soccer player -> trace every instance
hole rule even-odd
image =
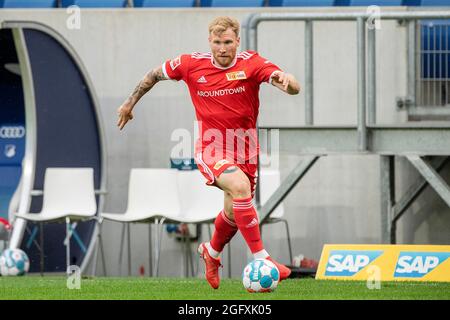
[[[133,117],[132,110],[141,97],[159,81],[171,79],[177,81],[182,80],[187,84],[199,124],[199,138],[195,147],[195,159],[199,169],[206,179],[208,185],[213,185],[224,191],[224,207],[215,220],[215,230],[210,241],[199,246],[199,252],[205,263],[205,276],[211,287],[217,290],[220,282],[219,274],[220,260],[219,256],[225,246],[239,230],[255,258],[268,259],[276,264],[280,272],[280,280],[286,279],[291,273],[290,269],[272,259],[264,248],[261,238],[257,213],[252,202],[257,176],[257,157],[259,149],[257,140],[256,125],[259,108],[259,88],[261,83],[266,82],[291,95],[299,94],[300,85],[293,75],[283,72],[279,67],[252,51],[237,52],[240,42],[238,21],[229,17],[218,17],[209,24],[209,45],[212,52],[184,54],[166,62],[146,74],[129,97],[118,109],[118,126],[121,130]]]

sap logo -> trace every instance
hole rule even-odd
[[[395,271],[394,277],[415,277],[417,278],[422,277],[427,274],[435,268],[449,257],[450,257],[450,253],[442,252],[400,252]]]
[[[330,252],[325,274],[327,276],[351,276],[355,274],[365,267],[381,255],[384,251],[365,251],[343,250],[336,250]]]

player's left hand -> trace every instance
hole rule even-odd
[[[272,76],[272,80],[274,85],[277,84],[281,84],[284,91],[287,91],[289,85],[292,80],[293,76],[290,74],[280,71],[275,71],[273,75]]]
[[[272,78],[271,83],[278,88],[283,91],[289,94],[294,95],[299,93],[300,89],[299,83],[298,82],[292,74],[287,73],[280,71],[275,71],[272,76]]]

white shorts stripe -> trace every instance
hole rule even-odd
[[[238,207],[243,206],[247,206],[252,205],[252,203],[250,200],[249,202],[243,203],[239,203],[233,202],[233,206]]]
[[[214,175],[210,169],[204,162],[202,159],[202,154],[200,153],[199,152],[196,156],[197,161],[199,165],[201,165],[205,172],[207,173],[213,183],[215,180],[215,179]]]
[[[253,208],[253,204],[252,202],[246,203],[237,203],[233,202],[233,209],[248,209]]]

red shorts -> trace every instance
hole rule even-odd
[[[249,161],[243,164],[236,163],[227,159],[223,159],[211,164],[207,164],[202,158],[202,154],[198,153],[195,157],[196,162],[199,170],[202,174],[207,180],[206,185],[215,185],[216,178],[220,176],[226,169],[232,166],[236,166],[244,172],[248,178],[250,183],[252,198],[256,189],[257,179],[257,161]]]

